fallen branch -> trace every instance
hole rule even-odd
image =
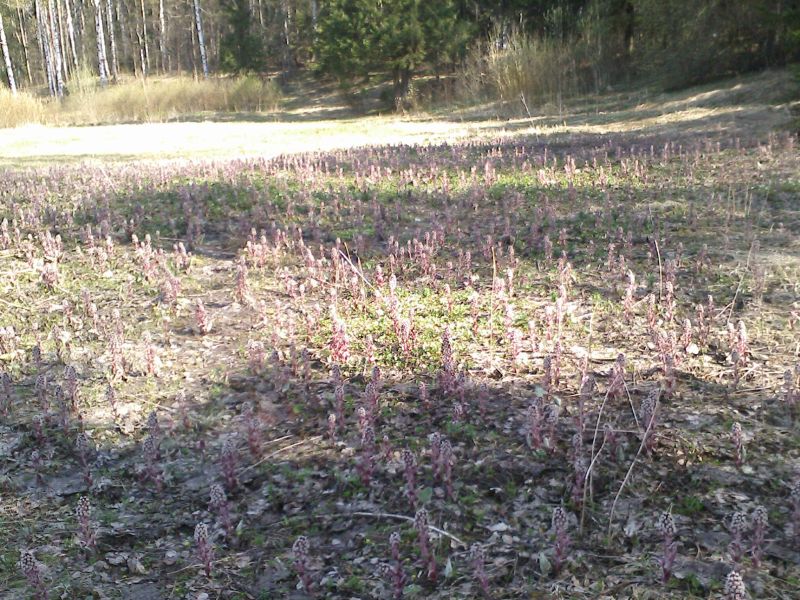
[[[357,516],[388,519],[388,518],[410,522],[415,522],[414,518],[403,515],[388,513],[374,513],[357,511],[359,512],[333,514],[328,516]],[[454,535],[446,531],[429,524],[428,528],[432,531],[450,539],[459,545],[467,547],[466,543]]]
[[[242,473],[254,468],[285,451],[298,446],[321,439],[323,436],[319,435],[283,447],[252,464],[246,467],[242,471]]]

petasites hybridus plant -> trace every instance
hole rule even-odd
[[[731,571],[726,578],[724,588],[724,600],[747,600],[747,593],[743,578],[735,571]]]
[[[391,562],[388,571],[388,577],[392,586],[393,596],[396,600],[403,597],[406,580],[406,576],[400,555],[400,548],[401,536],[399,532],[395,531],[390,534],[389,540],[390,544]]]
[[[656,522],[656,527],[662,538],[662,551],[658,561],[662,571],[662,582],[665,584],[669,581],[677,554],[677,544],[675,537],[677,530],[672,514],[668,512],[662,512]]]
[[[427,576],[430,581],[435,582],[437,578],[437,567],[435,557],[431,545],[429,531],[429,518],[427,509],[421,508],[415,514],[414,524],[418,537],[418,546],[423,564],[427,567]]]
[[[734,422],[731,428],[731,439],[734,445],[735,451],[735,458],[736,466],[740,467],[744,464],[746,457],[746,451],[744,443],[744,434],[743,429],[740,423]]]
[[[310,545],[307,536],[301,535],[295,541],[292,548],[293,557],[294,557],[293,565],[305,591],[308,595],[312,595],[312,583],[310,571],[309,558]]]
[[[439,384],[441,391],[445,394],[452,392],[456,379],[456,367],[452,347],[450,332],[449,328],[445,328],[442,334],[441,349],[441,369],[439,375]]]
[[[485,552],[483,545],[477,542],[472,544],[470,551],[470,565],[472,568],[474,576],[481,589],[482,594],[487,598],[491,597],[488,577],[485,566],[486,559]]]
[[[94,550],[96,547],[96,532],[91,521],[91,505],[88,497],[82,496],[79,499],[75,509],[75,512],[78,523],[78,535],[81,545],[85,548]]]
[[[736,564],[740,564],[745,551],[743,540],[743,536],[749,528],[747,518],[745,514],[741,512],[736,512],[731,516],[728,527],[731,533],[731,540],[728,547],[731,559]]]
[[[84,481],[88,487],[92,487],[93,480],[91,472],[89,456],[90,452],[90,442],[88,437],[84,432],[80,432],[77,437],[75,446],[79,461],[84,473]]]
[[[223,486],[219,484],[213,484],[210,489],[210,500],[209,504],[210,508],[217,512],[227,536],[231,538],[233,534],[233,525],[230,512],[229,503]]]
[[[45,584],[42,566],[36,559],[32,552],[25,550],[20,553],[19,566],[20,570],[26,578],[30,587],[32,588],[34,600],[46,600],[47,596],[47,588]]]
[[[159,452],[157,442],[153,435],[148,434],[145,438],[142,444],[142,450],[144,458],[144,468],[143,470],[144,478],[155,484],[157,492],[161,490],[163,483],[162,472],[158,460]]]
[[[213,545],[210,539],[207,525],[201,522],[196,525],[194,537],[197,555],[202,564],[207,577],[211,577],[212,565],[214,558],[214,552]]]
[[[554,574],[560,573],[568,555],[570,540],[569,534],[567,530],[568,526],[568,515],[563,507],[558,506],[553,510],[552,519],[552,527],[554,538],[553,556],[554,556],[553,564]]]
[[[418,500],[416,485],[416,475],[417,467],[416,458],[414,454],[411,450],[406,448],[402,452],[401,457],[404,469],[404,475],[406,486],[406,496],[414,509],[416,508]]]
[[[751,515],[752,532],[753,538],[752,537],[751,554],[754,567],[760,567],[764,549],[766,531],[768,524],[768,510],[763,506],[760,505],[755,507]]]
[[[448,439],[442,439],[439,450],[439,460],[440,464],[439,471],[442,481],[445,487],[445,497],[452,500],[454,496],[453,487],[453,469],[455,458],[454,458],[452,445]]]
[[[220,466],[223,477],[225,481],[225,485],[229,491],[233,491],[238,486],[237,474],[238,450],[233,440],[229,438],[223,442],[220,457]]]

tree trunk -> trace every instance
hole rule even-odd
[[[283,34],[282,38],[283,52],[283,70],[287,73],[292,70],[292,61],[290,41],[291,21],[290,7],[287,0],[282,0],[281,5],[283,20]]]
[[[159,0],[159,49],[161,60],[161,71],[164,73],[168,71],[167,38],[167,28],[164,4],[164,0]]]
[[[40,0],[35,0],[34,5],[37,24],[37,36],[42,56],[42,61],[45,72],[50,94],[56,96],[56,89],[55,77],[50,49],[48,30],[46,18],[42,13],[42,9]]]
[[[85,41],[87,28],[86,29],[85,3],[82,3],[78,11],[79,17],[79,32],[81,60],[80,61],[83,65],[87,65],[86,52],[86,45]]]
[[[396,110],[400,111],[404,110],[407,98],[410,88],[410,84],[412,75],[412,71],[407,68],[403,68],[394,76],[394,88],[395,106]]]
[[[75,31],[70,4],[70,0],[64,0],[65,9],[67,26],[67,34],[69,39],[71,55],[74,69],[77,73],[79,67],[76,41],[75,36]]]
[[[9,86],[13,95],[16,95],[17,90],[10,53],[8,47],[4,26],[2,14],[0,14],[0,47],[2,51],[5,63]]]
[[[70,72],[73,70],[67,56],[68,51],[67,44],[68,44],[67,37],[61,4],[61,0],[55,0],[54,13],[60,46],[62,63],[62,68],[65,80],[69,79]],[[51,11],[54,9],[51,3]]]
[[[192,72],[195,79],[198,79],[198,74],[197,57],[199,53],[197,48],[196,22],[192,14],[190,21],[191,23],[191,50],[190,59]],[[191,15],[193,12],[193,0],[189,0],[189,9]]]
[[[58,98],[63,97],[64,91],[64,63],[58,25],[56,21],[56,14],[54,7],[53,0],[48,0],[50,28],[51,30],[51,37],[53,49],[56,90]]]
[[[19,23],[17,34],[21,47],[22,45],[28,82],[29,86],[33,86],[33,81],[28,47],[27,36],[25,29],[21,8],[17,7],[18,25]]]
[[[144,0],[141,0],[142,30],[142,46],[144,58],[143,65],[143,73],[146,76],[150,69],[150,59],[147,32],[147,21]]]
[[[117,2],[115,5],[115,16],[116,22],[119,28],[119,54],[126,65],[130,65],[133,73],[134,77],[138,76],[137,58],[135,52],[136,41],[134,31],[137,28],[135,22],[132,27],[129,21],[130,12],[124,2]]]
[[[106,10],[106,17],[111,56],[111,60],[109,65],[113,81],[116,82],[118,78],[119,64],[113,15],[114,13],[112,0],[107,0]]]
[[[100,0],[94,0],[97,50],[98,60],[98,68],[101,85],[105,87],[108,83],[109,73],[106,51],[102,17],[102,12]]]
[[[200,0],[193,0],[196,26],[197,38],[199,49],[204,78],[208,78],[209,74],[206,49],[203,32],[200,5]]]

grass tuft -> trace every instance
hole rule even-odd
[[[61,103],[24,92],[13,97],[8,91],[0,90],[0,127],[5,128],[31,124],[54,125],[80,125],[105,123],[162,122],[194,116],[204,113],[237,112],[270,112],[277,108],[281,99],[279,87],[274,82],[251,76],[197,80],[187,77],[175,77],[144,80],[132,78],[102,89],[89,74],[76,76],[68,87],[68,94]]]

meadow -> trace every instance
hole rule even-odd
[[[430,120],[334,122],[333,131],[362,128],[345,147],[326,147],[317,128],[293,146],[267,145],[268,127],[261,156],[243,156],[239,140],[222,152],[198,144],[135,161],[110,143],[104,160],[90,160],[43,133],[38,147],[9,142],[0,166],[0,449],[0,586],[9,597],[188,598],[794,598],[800,585],[800,289],[800,176],[797,140],[780,109],[748,103],[736,86],[718,94],[706,89],[648,104],[513,121]],[[90,128],[85,136],[114,135]]]

